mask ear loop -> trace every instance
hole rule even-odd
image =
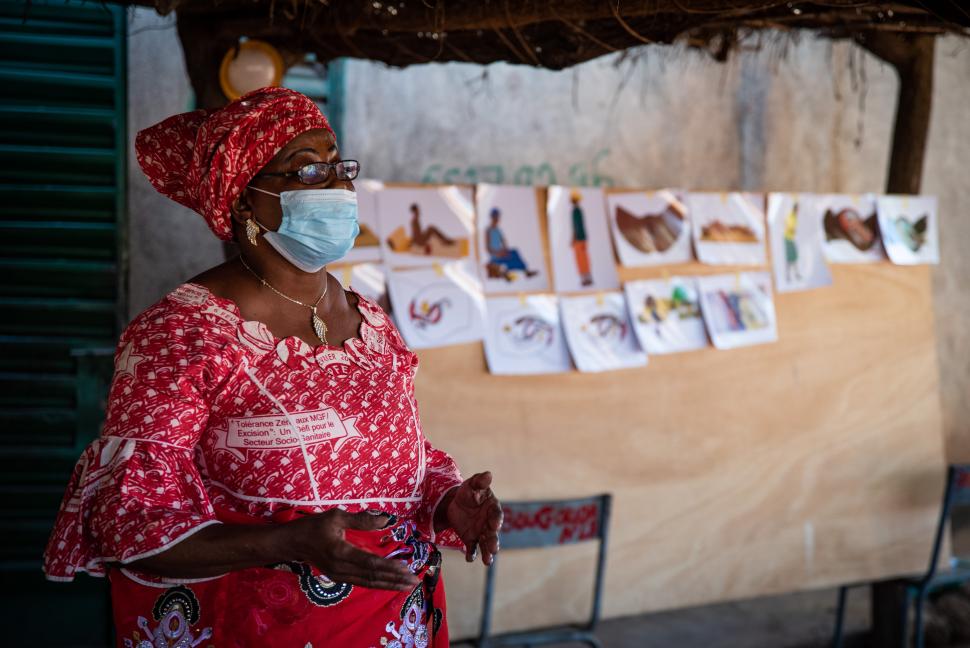
[[[272,196],[279,198],[281,197],[280,194],[274,193],[251,185],[247,185],[247,188]],[[261,229],[266,232],[271,232],[271,230],[258,221],[255,216],[250,219]]]

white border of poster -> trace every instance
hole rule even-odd
[[[596,372],[645,366],[648,360],[647,355],[640,347],[630,321],[624,294],[618,291],[594,295],[583,295],[560,297],[562,323],[570,353],[577,368],[582,372]]]
[[[384,187],[382,182],[374,180],[364,179],[354,181],[358,206],[358,216],[361,232],[358,236],[354,246],[340,262],[352,264],[375,262],[380,262],[382,258],[381,235],[377,215],[377,193]],[[357,243],[370,236],[374,237],[374,245],[358,247]]]
[[[549,291],[550,285],[543,247],[535,187],[478,184],[475,194],[477,220],[476,235],[478,251],[478,266],[486,294],[543,291]],[[495,232],[505,247],[505,258],[493,258],[487,247],[493,226],[491,213],[497,209],[499,216]]]
[[[874,263],[886,259],[879,231],[875,194],[808,194],[806,214],[818,220],[821,228],[824,256],[831,263]],[[847,211],[852,211],[854,215],[846,217],[846,224],[852,228],[857,228],[859,239],[865,246],[866,242],[859,237],[876,236],[870,247],[861,248],[849,238],[849,234],[840,220],[840,215]],[[839,236],[833,236],[833,232]]]
[[[484,330],[484,297],[477,275],[468,261],[457,261],[433,267],[401,270],[391,270],[388,279],[388,288],[395,321],[408,346],[414,349],[430,348],[468,343],[482,340]]]
[[[760,193],[742,192],[690,192],[687,201],[694,239],[694,246],[699,260],[705,264],[722,265],[766,265],[764,195]]]
[[[662,279],[629,281],[624,284],[624,291],[627,301],[631,323],[641,346],[648,354],[669,354],[707,348],[709,343],[695,279],[691,277],[671,277]]]
[[[622,265],[630,267],[664,265],[690,262],[693,258],[690,218],[684,192],[676,189],[664,189],[656,191],[626,191],[606,194],[608,210],[607,214],[617,254]],[[626,212],[621,226],[619,210]]]
[[[560,293],[579,292],[591,292],[618,289],[619,283],[605,214],[605,201],[602,190],[597,188],[550,186],[548,190],[547,210],[549,239],[552,261],[555,291]],[[574,244],[573,209],[573,195],[579,193],[583,227],[586,235],[586,245],[581,247]],[[581,266],[587,262],[589,271],[585,282],[581,272]]]
[[[532,295],[519,297],[486,297],[486,321],[484,339],[484,349],[490,373],[498,375],[529,375],[562,373],[571,371],[572,363],[561,325],[559,311],[558,298],[553,295]]]
[[[729,349],[777,341],[777,324],[772,292],[771,276],[766,272],[754,272],[698,277],[698,286],[705,323],[712,342],[717,349]]]
[[[902,265],[939,264],[939,232],[938,201],[936,196],[922,195],[887,195],[877,197],[877,212],[884,245],[887,253],[893,263]],[[912,247],[914,243],[918,243],[916,249]]]
[[[385,264],[392,268],[426,266],[473,258],[474,208],[471,187],[442,186],[420,188],[386,187],[377,194],[377,207],[382,253]],[[430,252],[419,253],[411,251],[422,247],[414,243],[412,220],[414,215],[411,209],[412,205],[418,205],[419,228],[426,241],[424,248]],[[448,244],[444,238],[452,239],[453,244]],[[391,239],[397,242],[395,246],[391,246]]]
[[[771,193],[768,198],[768,232],[776,289],[782,293],[808,290],[832,285],[832,277],[823,253],[821,223],[808,208],[810,197],[805,194]]]

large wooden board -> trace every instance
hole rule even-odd
[[[834,287],[776,297],[779,343],[730,351],[705,350],[687,354],[651,357],[647,368],[594,375],[570,374],[543,378],[489,376],[479,344],[422,351],[417,389],[425,431],[435,444],[452,453],[466,473],[491,468],[498,493],[508,499],[567,497],[609,491],[615,495],[604,614],[614,616],[884,577],[925,568],[941,491],[944,462],[929,269],[878,265],[833,267]],[[499,630],[583,617],[588,608],[592,552],[582,548],[503,555],[495,613]],[[470,635],[478,623],[483,571],[451,555],[446,563],[452,636]],[[698,274],[724,271],[693,264],[674,271]],[[638,271],[635,276],[657,276],[661,270]]]

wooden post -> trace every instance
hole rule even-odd
[[[892,144],[886,188],[887,193],[919,194],[932,105],[935,39],[934,35],[911,35],[889,32],[874,32],[866,35],[860,45],[896,69],[899,79],[899,89]],[[907,616],[909,606],[905,604],[905,590],[899,581],[890,580],[873,583],[871,587],[871,610],[872,626],[871,645],[901,648],[909,644]]]
[[[889,32],[868,33],[860,44],[876,56],[894,67],[899,77],[899,90],[893,138],[886,189],[887,193],[919,194],[932,105],[935,40],[935,35],[913,35]]]

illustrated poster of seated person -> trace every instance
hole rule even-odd
[[[493,208],[490,212],[490,224],[485,233],[489,258],[486,268],[488,278],[503,278],[507,281],[512,282],[522,273],[527,277],[533,277],[539,272],[529,267],[516,248],[510,248],[500,226],[501,216],[501,209]]]

